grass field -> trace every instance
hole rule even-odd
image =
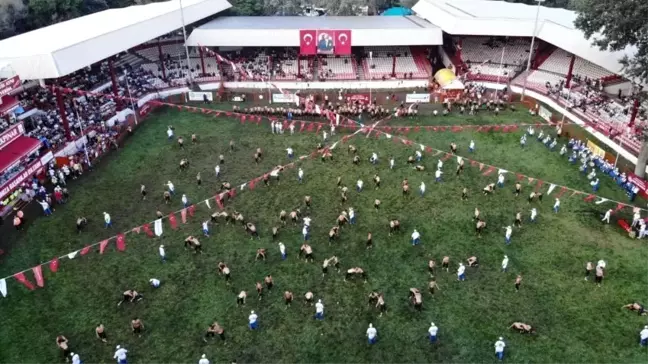
[[[212,237],[201,239],[205,253],[199,256],[183,249],[183,239],[190,234],[200,234],[200,223],[211,214],[203,203],[194,218],[174,232],[167,223],[161,240],[128,233],[126,252],[116,252],[112,243],[104,256],[94,250],[85,256],[62,261],[57,274],[45,268],[46,288],[30,292],[10,281],[8,298],[1,300],[0,362],[62,362],[54,338],[63,333],[85,362],[111,362],[115,344],[127,347],[130,362],[196,362],[204,352],[212,362],[495,362],[493,343],[501,335],[507,340],[507,362],[646,362],[646,350],[637,346],[638,332],[647,320],[620,308],[628,302],[647,302],[648,254],[639,241],[628,239],[616,225],[601,225],[599,214],[615,204],[598,206],[565,194],[559,215],[551,213],[551,197],[534,204],[539,210],[539,221],[514,230],[511,246],[505,246],[503,226],[511,224],[519,207],[527,220],[530,208],[525,199],[513,197],[513,174],[508,177],[507,186],[488,198],[479,191],[497,176],[485,177],[467,162],[463,176],[454,177],[455,159],[446,160],[444,182],[435,185],[433,174],[437,160],[428,154],[422,160],[428,171],[418,173],[404,163],[413,148],[360,134],[349,141],[357,147],[364,163],[355,167],[342,144],[331,163],[312,158],[298,163],[305,171],[305,183],[297,184],[297,168],[285,171],[280,184],[242,192],[228,204],[257,225],[262,239],[251,241],[239,226],[212,226]],[[224,179],[236,186],[287,162],[284,148],[291,146],[298,155],[311,153],[319,139],[314,133],[272,136],[268,126],[242,125],[237,121],[164,108],[150,117],[120,151],[113,154],[71,191],[71,201],[48,218],[38,218],[17,240],[0,268],[2,277],[155,219],[156,209],[167,213],[181,208],[180,194],[185,193],[194,202],[213,196]],[[478,150],[470,157],[503,168],[589,192],[588,180],[577,169],[533,139],[523,151],[518,144],[520,133],[467,133],[411,133],[408,139],[444,150],[454,140],[465,157],[468,142],[474,138]],[[301,207],[305,194],[313,197],[311,242],[317,262],[308,264],[296,258],[301,239],[300,227],[287,226],[279,235],[290,255],[282,263],[276,244],[271,241],[270,228],[278,223],[278,211]],[[388,124],[474,124],[534,122],[525,111],[498,116],[395,119]],[[340,257],[343,270],[358,265],[368,273],[368,283],[343,281],[343,276],[333,273],[322,279],[321,260],[334,254]],[[429,280],[426,261],[448,255],[452,258],[452,271],[436,273],[441,290],[432,297],[425,289]],[[342,229],[340,240],[329,246],[326,234],[342,209],[351,206],[356,210],[358,223]],[[600,259],[608,261],[608,274],[601,289],[583,279],[584,263]],[[165,129],[171,123],[179,135],[199,134],[201,144],[180,151],[175,142],[166,142]],[[326,319],[321,322],[312,319],[315,310],[300,303],[304,293],[310,290],[326,304]],[[215,319],[225,328],[229,340],[203,343],[202,334]],[[389,311],[382,318],[367,302],[367,294],[374,290],[384,292]],[[456,264],[473,255],[480,257],[481,267],[467,269],[467,282],[456,282]],[[253,285],[269,273],[275,278],[275,289],[258,302]],[[477,239],[471,214],[478,205],[489,225],[484,237]],[[139,304],[115,306],[123,291],[131,287],[146,296]],[[425,291],[423,312],[416,312],[406,299],[411,286]],[[506,329],[514,321],[523,321],[538,328],[536,336],[524,336]],[[603,177],[600,195],[624,201],[625,196]],[[172,180],[178,193],[171,205],[165,205],[162,196],[165,181]],[[129,324],[132,317],[140,317],[147,327],[142,338],[132,336]],[[229,287],[217,273],[217,262],[226,261],[232,270],[232,283]],[[336,180],[339,175],[350,188],[349,203],[341,205]],[[364,334],[370,321],[379,330],[379,343],[369,347]],[[425,335],[431,320],[439,327],[439,343],[430,346]],[[249,310],[258,311],[261,330],[251,332],[246,327]],[[106,326],[110,344],[103,344],[94,338],[94,327],[101,322]],[[78,236],[74,227],[77,215],[92,219],[86,231]],[[387,220],[399,218],[403,232],[388,238]],[[292,290],[298,301],[286,311],[282,298],[283,290]],[[219,181],[212,171],[221,153],[227,158]],[[237,307],[235,297],[242,288],[250,294],[246,307]],[[408,238],[415,227],[422,235],[422,245],[412,248]],[[255,262],[255,251],[262,246],[270,251],[267,262]],[[411,197],[401,196],[400,182],[407,177],[413,189]],[[114,228],[104,230],[101,212],[111,212]],[[257,147],[263,148],[266,157],[257,166],[251,157]],[[156,251],[160,243],[166,246],[168,261],[162,265]],[[374,150],[382,156],[381,164],[374,166],[365,161]],[[192,164],[188,172],[178,171],[178,161],[185,156]],[[501,273],[499,266],[504,254],[510,257],[509,273]],[[364,243],[368,231],[374,232],[374,248],[366,251]],[[515,292],[513,283],[517,273],[525,276],[520,293]],[[149,200],[140,202],[139,188],[142,183],[148,186]],[[370,180],[377,172],[382,179],[382,188],[375,191]],[[427,194],[421,199],[416,190],[423,179],[427,185]],[[360,177],[365,183],[366,189],[358,194],[353,186]],[[163,281],[156,291],[148,286],[149,277]],[[469,202],[460,201],[462,187],[470,188]],[[388,170],[388,155],[396,156],[397,168]],[[373,211],[374,198],[383,200],[380,212]],[[238,144],[235,153],[226,152],[232,138]],[[203,187],[196,186],[195,174],[201,171]],[[533,189],[524,182],[524,197]]]

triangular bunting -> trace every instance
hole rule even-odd
[[[80,251],[75,251],[73,252],[72,252],[66,255],[70,259],[74,259],[79,252]]]
[[[18,273],[14,274],[14,278],[19,282],[23,284],[24,286],[30,290],[34,290],[35,288],[35,286],[28,280],[23,272]]]
[[[100,254],[103,254],[109,242],[109,240],[104,240],[100,242],[99,246]]]
[[[483,163],[479,163],[479,170],[482,171],[484,167],[484,164]]]
[[[160,237],[163,233],[163,228],[162,219],[158,219],[154,221],[154,228],[155,236],[156,236]]]
[[[80,254],[81,255],[83,256],[84,255],[88,254],[90,252],[91,246],[85,246],[85,247],[81,249]]]
[[[0,293],[1,293],[3,297],[6,297],[8,292],[7,289],[6,279],[2,278],[4,279],[0,279]]]
[[[190,205],[188,209],[189,215],[189,216],[193,217],[195,213],[195,209],[196,209],[195,205],[191,205],[191,207]]]
[[[42,288],[43,286],[44,288],[44,279],[42,271],[42,266],[40,265],[36,265],[38,266],[33,267],[32,270],[34,277],[36,281],[37,286]]]
[[[595,199],[596,197],[596,195],[591,194],[586,197],[585,197],[584,201],[589,202]]]
[[[186,224],[187,222],[187,208],[185,208],[181,210],[181,220],[183,224]]]
[[[172,228],[172,229],[176,230],[178,226],[177,225],[177,220],[174,214],[175,213],[170,213],[169,216],[169,221]]]
[[[550,186],[547,192],[547,195],[549,195],[553,192],[556,187],[556,185],[554,184],[550,184]]]
[[[142,225],[142,228],[147,235],[148,237],[153,238],[155,236],[153,232],[150,228],[150,226],[147,222],[147,224]]]
[[[126,243],[124,234],[121,233],[117,235],[116,242],[116,246],[117,250],[122,252],[125,251],[126,247],[125,243]]]
[[[54,273],[58,271],[59,265],[59,259],[57,258],[55,258],[50,261],[49,266],[50,271]]]

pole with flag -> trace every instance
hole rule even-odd
[[[131,109],[133,110],[134,114],[135,123],[137,126],[138,122],[138,107],[137,109],[138,104],[133,105],[133,100],[130,89],[129,84],[128,76],[128,72],[126,69],[124,72],[124,77],[126,85],[129,100],[131,104]]]

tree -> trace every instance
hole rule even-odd
[[[645,84],[648,80],[648,1],[642,0],[582,0],[577,3],[578,16],[575,22],[576,27],[584,32],[586,37],[592,41],[594,45],[603,50],[622,51],[633,47],[637,50],[634,55],[624,57],[621,61],[624,67],[624,71],[627,77],[636,83]],[[635,174],[643,177],[645,175],[646,163],[648,159],[648,131],[644,131],[642,135],[644,141],[638,157]]]
[[[0,3],[0,39],[13,36],[22,32],[24,28],[24,21],[27,13],[27,9],[21,0],[5,0]]]

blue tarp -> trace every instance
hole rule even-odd
[[[413,14],[412,10],[404,7],[393,7],[391,8],[386,10],[380,15],[387,16],[408,16],[413,15]]]

